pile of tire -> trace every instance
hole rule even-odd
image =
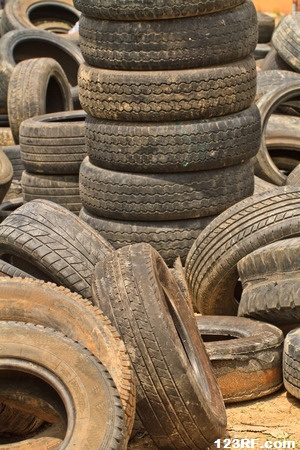
[[[86,143],[88,156],[80,167],[80,194],[84,208],[79,215],[118,248],[134,242],[148,242],[158,250],[170,265],[178,254],[184,261],[193,239],[216,215],[253,192],[253,167],[251,159],[257,152],[260,140],[260,120],[257,108],[253,103],[256,86],[256,66],[252,56],[257,40],[257,21],[255,9],[251,1],[200,2],[180,4],[173,0],[167,5],[144,5],[142,9],[132,2],[123,2],[122,7],[77,0],[74,5],[82,12],[79,25],[80,45],[85,62],[79,68],[79,96],[82,107],[87,112],[86,127]],[[233,47],[232,39],[239,43]]]

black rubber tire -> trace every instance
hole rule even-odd
[[[243,4],[228,10],[203,16],[166,20],[136,21],[116,21],[95,19],[82,15],[80,19],[79,33],[80,37],[80,46],[84,59],[89,65],[105,69],[132,71],[145,70],[170,70],[191,69],[219,65],[245,58],[254,51],[257,40],[257,20],[255,8],[251,0],[246,0]],[[234,39],[237,45],[231,45]]]
[[[21,197],[17,198],[14,198],[16,199],[6,201],[0,204],[0,223],[7,217],[15,210],[19,207],[23,205],[23,198]]]
[[[79,89],[79,99],[84,110],[94,117],[102,119],[143,122],[151,121],[158,122],[200,119],[221,116],[234,113],[250,107],[255,95],[256,85],[256,70],[255,61],[251,56],[241,61],[211,68],[173,71],[113,71],[91,67],[86,64],[80,66],[78,77]]]
[[[290,331],[287,335],[284,343],[283,362],[283,369],[284,385],[289,394],[290,394],[300,400],[300,351],[299,353],[300,345],[300,328]]]
[[[300,13],[295,13],[293,14],[289,14],[282,18],[274,32],[272,39],[272,43],[280,56],[291,68],[297,72],[300,72]]]
[[[91,299],[91,276],[96,263],[102,255],[107,255],[113,251],[113,247],[103,238],[83,221],[64,208],[51,202],[43,200],[36,200],[26,204],[10,214],[0,226],[0,258],[8,262],[29,274],[41,279],[54,282],[59,285],[63,285],[73,291],[77,292],[85,298]]]
[[[248,319],[229,316],[196,316],[198,328],[203,340],[220,387],[225,403],[234,403],[259,398],[277,391],[283,385],[282,372],[283,334],[277,327]]]
[[[275,28],[275,18],[267,14],[261,12],[257,12],[258,30],[258,43],[269,43],[271,40],[273,32]]]
[[[187,257],[185,268],[190,294],[194,305],[198,311],[204,314],[221,315],[236,315],[238,306],[233,294],[238,280],[237,264],[246,255],[263,246],[278,240],[300,235],[299,217],[300,213],[300,189],[296,187],[277,187],[275,190],[247,198],[225,211],[212,221],[198,237],[194,243]]]
[[[14,145],[14,141],[12,133],[10,127],[6,126],[0,126],[0,147]]]
[[[137,244],[119,249],[96,266],[93,281],[93,300],[115,324],[124,341],[133,365],[137,382],[137,412],[145,428],[159,448],[196,449],[208,447],[216,438],[224,435],[226,424],[226,415],[220,391],[216,382],[193,315],[176,282],[159,254],[149,244]]]
[[[259,110],[253,105],[248,109],[232,115],[200,121],[193,121],[170,123],[135,123],[106,121],[87,116],[85,130],[87,151],[91,162],[96,165],[107,169],[128,172],[152,173],[198,171],[225,167],[239,164],[249,159],[257,153],[260,143],[261,130]]]
[[[300,238],[292,238],[290,239],[282,240],[263,247],[244,257],[238,264],[238,270],[243,289],[238,311],[238,315],[252,318],[279,326],[289,324],[300,323],[300,281],[299,277],[300,271]]]
[[[258,43],[260,44],[257,44],[253,53],[253,55],[256,61],[257,64],[258,62],[258,60],[263,60],[271,50],[271,48],[270,44],[262,43]]]
[[[255,174],[263,179],[279,186],[286,184],[286,176],[277,167],[272,160],[267,148],[266,142],[264,138],[264,131],[267,125],[270,115],[275,111],[279,104],[285,101],[300,95],[300,85],[297,81],[277,88],[266,94],[258,100],[257,105],[260,111],[262,124],[262,133],[263,137],[261,143],[259,151],[255,157],[253,158]]]
[[[292,71],[292,69],[279,55],[275,49],[272,49],[267,55],[261,65],[261,69],[262,71],[273,70],[279,70]]]
[[[295,169],[288,175],[286,184],[288,185],[299,186],[300,186],[300,162]]]
[[[32,173],[24,171],[22,175],[21,182],[24,202],[29,202],[36,199],[44,199],[58,204],[66,208],[75,214],[79,214],[82,205],[79,193],[79,180],[78,175],[48,175]]]
[[[30,278],[34,279],[35,277],[32,276],[23,271],[12,265],[7,262],[0,259],[0,276],[5,276],[23,278]],[[0,282],[1,284],[1,280]]]
[[[251,161],[235,166],[219,169],[199,172],[156,174],[132,174],[124,172],[111,171],[92,165],[87,157],[83,161],[80,171],[80,194],[83,206],[89,211],[101,217],[118,220],[149,221],[192,219],[211,216],[219,213],[238,201],[253,194],[254,187],[253,166]]]
[[[66,75],[71,86],[73,87],[77,85],[77,75],[79,64],[83,63],[83,58],[79,48],[71,42],[53,33],[47,31],[30,29],[12,31],[4,35],[0,41],[0,113],[6,113],[7,109],[7,95],[9,80],[15,66],[21,61],[28,59],[44,57],[49,57],[55,59],[62,67]]]
[[[153,222],[145,222],[125,221],[105,219],[97,216],[82,208],[79,215],[80,218],[97,231],[112,244],[115,249],[123,247],[126,245],[143,242],[151,244],[160,254],[170,267],[178,256],[184,261],[192,244],[201,231],[212,221],[214,217],[206,217],[198,219],[169,221]]]
[[[285,84],[298,81],[300,84],[300,74],[291,71],[281,70],[266,70],[264,71],[262,70],[257,73],[257,86],[256,101],[263,95]]]
[[[22,173],[25,168],[21,158],[20,150],[20,146],[19,145],[15,145],[11,146],[2,147],[3,151],[9,159],[12,165],[13,169],[13,179],[16,180],[20,181],[21,179]]]
[[[124,344],[116,330],[100,310],[92,305],[77,294],[71,293],[68,289],[37,280],[0,278],[0,321],[21,321],[47,327],[51,326],[68,337],[78,342],[98,359],[108,370],[115,383],[122,401],[125,418],[127,436],[129,440],[135,413],[135,383],[133,369]],[[47,309],[47,314],[43,313]]]
[[[0,148],[0,205],[8,191],[12,181],[13,175],[13,168],[8,158]]]
[[[23,122],[20,129],[20,134],[21,154],[24,166],[28,171],[36,173],[53,174],[78,174],[81,162],[86,155],[85,140],[85,121],[86,113],[80,109],[80,111],[64,112],[49,114],[31,118]]]
[[[73,447],[85,448],[88,441],[90,449],[108,448],[122,450],[126,448],[124,428],[124,417],[118,392],[110,375],[102,364],[87,350],[78,343],[51,329],[36,325],[12,322],[0,322],[1,334],[1,369],[14,372],[21,372],[23,377],[30,375],[36,378],[42,378],[47,386],[51,386],[58,396],[65,400],[65,420],[67,427],[66,433],[61,446],[67,448]],[[31,440],[33,449],[42,449],[49,448],[42,439],[41,442],[36,442],[36,436]],[[21,441],[20,446],[25,446],[27,441]],[[97,395],[95,395],[95,384],[97,388]],[[20,356],[20,346],[23,350]]]
[[[57,111],[67,111],[73,109],[72,99],[68,80],[61,66],[53,58],[39,58],[22,61],[14,68],[9,82],[7,102],[8,113],[11,130],[16,144],[19,144],[19,129],[22,122],[28,118],[48,113],[53,113]]]
[[[183,3],[179,0],[169,0],[165,1],[157,0],[126,0],[121,3],[117,0],[105,0],[100,2],[97,0],[74,0],[74,6],[88,16],[101,19],[114,20],[142,20],[165,19],[196,16],[224,10],[242,4],[244,0],[192,0],[188,0]]]

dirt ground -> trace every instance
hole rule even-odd
[[[300,401],[292,397],[282,388],[279,392],[260,399],[226,406],[228,424],[225,438],[248,439],[258,439],[253,444],[256,449],[263,448],[266,441],[272,442],[273,448],[288,448],[288,442],[293,441],[295,446],[290,448],[300,449]],[[141,449],[154,450],[157,448],[149,436],[145,433],[138,436],[129,444],[128,449],[133,450],[143,450]],[[217,447],[212,445],[211,450]],[[268,446],[272,445],[267,443]]]

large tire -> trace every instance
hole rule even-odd
[[[72,291],[77,292],[85,298],[91,299],[91,277],[96,263],[102,255],[107,255],[113,251],[113,247],[88,225],[64,208],[53,203],[42,200],[37,200],[26,204],[15,211],[0,225],[0,258],[23,270],[31,275],[44,279],[53,281],[57,284],[66,286]]]
[[[20,146],[18,145],[14,145],[10,146],[6,146],[2,148],[2,149],[5,154],[9,159],[12,165],[13,169],[13,179],[19,181],[21,180],[21,177],[24,169],[24,165],[21,158],[20,150]]]
[[[282,385],[282,366],[283,334],[277,327],[243,318],[221,316],[196,316],[199,331],[202,337],[220,387],[225,403],[239,402],[262,397],[278,390]]]
[[[192,244],[201,231],[215,218],[213,217],[206,217],[198,219],[152,222],[147,222],[125,221],[105,219],[92,214],[84,208],[80,212],[79,217],[96,230],[117,249],[126,245],[143,242],[151,244],[160,254],[170,267],[178,256],[184,261]]]
[[[279,104],[285,101],[300,95],[300,86],[298,82],[294,82],[293,84],[284,85],[264,95],[258,100],[257,105],[261,114],[263,137],[259,151],[253,160],[255,173],[257,175],[265,180],[280,186],[286,184],[286,177],[276,166],[272,160],[267,148],[265,139],[264,138],[264,131],[267,125],[269,117],[276,109]]]
[[[300,72],[300,16],[299,12],[294,14],[290,14],[283,17],[279,24],[274,32],[272,39],[272,43],[282,59],[295,71]]]
[[[257,153],[260,142],[260,115],[256,106],[252,104],[250,108],[232,115],[206,120],[169,123],[135,123],[106,121],[87,116],[85,129],[87,150],[91,162],[96,165],[107,169],[128,172],[153,173],[194,171],[214,169],[239,164],[249,159]]]
[[[275,70],[279,70],[292,71],[292,69],[279,55],[275,49],[272,49],[267,55],[261,65],[261,69],[262,71]]]
[[[132,428],[135,410],[135,385],[134,376],[130,361],[123,342],[110,322],[99,309],[91,305],[89,301],[83,299],[78,295],[62,287],[36,280],[27,280],[0,278],[0,321],[21,321],[53,328],[68,337],[79,342],[84,347],[90,351],[98,360],[102,362],[112,377],[118,389],[124,409],[128,439]],[[43,312],[47,310],[47,315]]]
[[[246,0],[244,4],[232,9],[209,15],[169,20],[131,21],[111,21],[95,19],[82,15],[80,19],[79,33],[80,37],[80,46],[85,60],[89,65],[104,69],[137,71],[142,70],[170,70],[191,69],[219,65],[245,58],[254,51],[257,40],[257,23],[256,12],[253,4],[250,0]],[[237,45],[232,45],[232,40],[236,40]]]
[[[240,165],[220,169],[197,172],[158,174],[132,174],[123,172],[111,171],[95,166],[86,158],[81,165],[80,174],[80,194],[83,206],[89,211],[102,217],[118,220],[159,221],[164,220],[192,219],[216,215],[238,201],[252,194],[254,189],[254,182],[252,161],[248,161]]]
[[[4,35],[0,41],[0,113],[6,113],[7,109],[7,95],[9,80],[16,64],[23,60],[44,57],[49,57],[55,59],[62,67],[66,75],[71,86],[73,87],[77,85],[77,75],[79,64],[83,63],[83,58],[79,49],[76,45],[59,36],[49,32],[41,30],[29,29],[11,31]]]
[[[97,0],[74,0],[74,4],[76,8],[86,14],[87,16],[110,20],[141,20],[164,19],[195,16],[212,13],[234,7],[242,3],[244,0],[212,0],[208,2],[205,0],[186,0],[184,3],[179,0],[170,0],[166,1],[156,0],[126,0],[121,3],[117,0],[105,0],[100,2]]]
[[[275,18],[267,14],[259,12],[257,12],[258,28],[258,43],[269,43],[271,40],[272,36],[275,26]]]
[[[22,122],[28,118],[43,114],[73,109],[72,99],[69,84],[66,76],[60,65],[53,58],[40,58],[22,61],[14,68],[9,82],[8,93],[8,114],[12,133],[16,144],[19,144],[19,129]]]
[[[93,282],[93,300],[115,324],[123,338],[135,371],[137,383],[137,412],[144,426],[159,448],[196,449],[208,447],[215,439],[224,435],[226,424],[226,415],[223,402],[191,310],[181,293],[179,287],[159,254],[149,244],[136,244],[118,250],[96,266]]]
[[[292,238],[273,243],[259,249],[243,258],[238,264],[238,270],[243,289],[238,311],[238,315],[255,319],[271,323],[277,326],[300,323],[300,260],[299,256],[300,252],[300,238]]]
[[[62,444],[62,448],[86,448],[88,441],[88,447],[95,450],[100,448],[115,449],[126,449],[122,405],[117,390],[110,375],[101,363],[89,352],[77,343],[54,330],[30,324],[10,322],[0,322],[1,334],[0,340],[1,350],[1,370],[21,373],[20,377],[25,378],[29,376],[43,380],[47,387],[51,386],[56,395],[60,400],[60,405],[62,421],[66,421],[66,432]],[[48,448],[42,438],[39,443],[35,436],[26,444],[32,443],[31,449],[43,449]],[[27,441],[23,441],[20,446],[25,446]],[[95,396],[95,385],[97,389]]]
[[[21,182],[24,202],[29,202],[36,199],[43,199],[51,201],[64,207],[78,215],[82,205],[79,193],[79,180],[78,175],[51,175],[37,174],[24,171],[22,175]]]
[[[256,68],[255,61],[251,56],[243,60],[230,64],[209,68],[172,71],[113,71],[91,67],[85,63],[80,66],[78,78],[79,88],[79,99],[84,110],[94,117],[102,119],[143,122],[151,121],[158,122],[190,120],[217,117],[237,112],[249,108],[255,96],[256,84]]]
[[[225,211],[212,221],[198,237],[194,243],[187,257],[185,270],[190,292],[195,308],[203,314],[220,315],[236,315],[238,306],[233,294],[238,280],[237,264],[246,255],[263,246],[273,242],[300,234],[299,218],[300,214],[300,189],[296,187],[277,187],[275,190],[247,198]]]
[[[285,184],[295,186],[300,186],[300,162],[295,169],[289,174],[287,178],[287,183]]]
[[[21,154],[24,165],[28,171],[36,173],[53,174],[78,174],[81,162],[86,155],[85,140],[85,122],[86,112],[82,111],[63,112],[34,117],[23,122],[20,128],[20,134]]]
[[[0,148],[0,204],[1,204],[5,196],[8,191],[12,181],[13,175],[13,168],[8,158]]]
[[[283,369],[284,385],[286,389],[290,394],[300,400],[300,356],[299,352],[300,344],[300,328],[296,329],[291,331],[287,335],[284,343],[283,364]]]

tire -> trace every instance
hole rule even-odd
[[[82,111],[62,112],[34,117],[23,122],[20,129],[21,154],[24,166],[30,172],[46,174],[62,174],[67,175],[79,173],[80,164],[86,155],[85,140],[85,122],[86,112]]]
[[[289,185],[296,186],[300,186],[300,162],[295,169],[288,175],[286,184]]]
[[[83,58],[78,47],[64,38],[47,31],[31,29],[26,29],[22,30],[16,30],[5,34],[0,41],[0,113],[6,113],[7,109],[7,95],[9,80],[12,74],[14,67],[21,61],[34,58],[47,57],[55,59],[62,67],[66,75],[71,86],[73,87],[77,85],[77,75],[79,64],[83,63]]]
[[[90,227],[67,210],[53,203],[42,200],[36,200],[26,204],[10,214],[0,226],[0,258],[8,262],[29,274],[47,281],[52,281],[59,285],[62,285],[78,293],[83,297],[91,300],[91,277],[95,264],[102,255],[106,255],[113,251],[113,247]]]
[[[84,15],[81,16],[79,29],[80,39],[80,47],[84,58],[88,65],[104,69],[131,71],[146,70],[155,71],[189,69],[219,65],[245,58],[254,51],[257,40],[257,21],[255,7],[251,1],[247,0],[243,4],[231,9],[203,16],[199,16],[169,20],[131,21],[115,21],[94,19]],[[235,46],[231,45],[233,40],[239,43]]]
[[[283,362],[283,369],[284,385],[289,394],[290,394],[300,400],[300,357],[299,353],[300,339],[300,328],[290,331],[287,335],[284,343]]]
[[[13,169],[11,164],[9,160],[0,148],[0,204],[1,204],[5,196],[8,191],[12,181],[13,175]]]
[[[51,386],[60,399],[62,410],[63,406],[62,397],[66,400],[62,414],[66,416],[66,434],[62,446],[71,447],[85,448],[87,441],[90,449],[108,448],[113,449],[125,449],[124,423],[123,418],[122,405],[116,388],[109,374],[102,364],[90,353],[77,343],[67,338],[62,334],[51,329],[30,324],[10,322],[1,322],[1,370],[22,372],[20,377],[42,378],[47,386]],[[39,446],[34,435],[33,449],[43,449],[47,448],[42,441]],[[97,387],[97,395],[95,395],[95,383]],[[23,350],[20,357],[20,346]],[[25,445],[24,440],[21,445]]]
[[[12,30],[21,30],[24,28],[37,28],[50,31],[54,33],[62,34],[64,38],[68,38],[67,32],[73,27],[78,20],[80,15],[78,11],[73,6],[72,0],[54,0],[41,2],[37,0],[15,0],[12,2],[8,2],[5,6],[2,18],[2,34],[6,33]]]
[[[278,390],[283,385],[282,374],[283,334],[277,327],[243,318],[221,316],[196,316],[198,328],[204,342],[224,399],[225,403],[234,403],[259,398],[270,394]]]
[[[240,165],[221,169],[197,172],[183,173],[153,174],[133,174],[122,172],[111,171],[92,165],[87,157],[81,165],[80,174],[80,194],[83,206],[89,211],[101,217],[118,220],[141,221],[154,221],[192,219],[211,216],[219,213],[238,201],[253,194],[254,182],[251,160]]]
[[[289,324],[295,324],[300,322],[300,300],[299,296],[300,284],[299,278],[300,270],[299,251],[300,253],[300,238],[292,238],[273,243],[259,249],[243,258],[238,264],[238,270],[243,287],[243,291],[238,310],[238,315],[252,318],[279,326]]]
[[[261,193],[267,192],[271,190],[276,190],[277,186],[274,185],[256,176],[254,176],[254,195],[263,194]]]
[[[64,288],[37,280],[2,279],[0,281],[0,321],[23,321],[46,327],[51,326],[69,338],[78,342],[99,360],[106,368],[114,380],[122,401],[125,417],[127,436],[129,438],[133,424],[135,409],[135,384],[134,375],[130,360],[124,345],[117,332],[110,322],[99,309],[93,306],[86,300]],[[45,309],[49,312],[44,314]]]
[[[237,264],[246,255],[261,247],[278,240],[300,235],[299,221],[300,207],[300,189],[295,187],[277,187],[275,190],[247,198],[228,209],[211,222],[198,237],[191,248],[186,260],[185,271],[191,297],[195,308],[200,312],[207,315],[236,315],[238,306],[234,296],[235,287],[238,280]]]
[[[75,214],[79,214],[82,205],[79,194],[79,186],[78,175],[48,175],[31,173],[24,171],[22,175],[21,182],[24,202],[29,202],[36,199],[45,199],[58,204],[69,210]]]
[[[257,105],[260,111],[262,124],[262,136],[264,136],[264,131],[267,125],[270,116],[283,101],[293,98],[300,94],[300,88],[299,83],[295,82],[294,84],[285,85],[274,90],[265,95],[258,100]],[[281,172],[279,170],[273,162],[267,148],[265,139],[263,137],[259,151],[255,157],[253,158],[255,174],[261,178],[272,183],[280,186],[286,184],[286,176]]]
[[[249,159],[257,153],[260,143],[260,115],[256,106],[252,105],[249,109],[232,115],[207,120],[169,123],[135,123],[106,121],[97,119],[87,116],[85,129],[87,150],[91,163],[105,169],[128,172],[153,173],[196,171],[215,169],[239,164]]]
[[[271,155],[272,156],[274,150],[282,150],[284,155],[285,150],[290,150],[296,153],[300,151],[300,117],[278,114],[272,114],[269,119],[266,129],[265,137],[266,143],[268,150],[272,150]]]
[[[257,12],[258,28],[258,43],[269,43],[271,40],[272,36],[275,26],[275,21],[273,17],[267,14],[261,13],[262,12]]]
[[[271,50],[271,46],[268,44],[260,43],[256,45],[253,55],[257,63],[258,60],[263,60]]]
[[[25,272],[13,266],[7,262],[2,260],[0,260],[0,275],[1,277],[6,276],[8,276],[12,278],[14,277],[23,278],[34,278]]]
[[[2,149],[5,154],[9,159],[12,165],[13,169],[13,179],[19,181],[21,180],[22,173],[24,169],[24,165],[21,159],[20,150],[20,146],[18,145],[15,145],[11,146],[7,146],[2,148]]]
[[[31,59],[20,62],[14,69],[9,82],[8,93],[8,112],[11,129],[15,143],[19,145],[19,129],[22,122],[28,118],[43,114],[73,109],[71,94],[68,80],[61,66],[53,58],[39,58],[37,59]]]
[[[206,217],[198,219],[154,222],[145,222],[125,221],[105,219],[92,214],[83,207],[79,215],[81,219],[97,231],[112,244],[115,249],[123,247],[126,245],[143,242],[151,244],[160,254],[170,267],[178,256],[184,261],[193,242],[201,231],[212,221],[214,217]]]
[[[19,207],[23,205],[23,199],[24,198],[21,197],[10,200],[3,202],[0,206],[0,223],[14,211]]]
[[[241,61],[212,68],[161,72],[157,71],[111,71],[103,69],[94,68],[85,64],[80,65],[78,78],[80,103],[86,112],[96,118],[112,120],[143,122],[152,121],[157,122],[190,120],[216,117],[234,113],[250,107],[255,95],[256,83],[256,70],[255,61],[251,56]]]
[[[263,63],[261,65],[261,69],[262,71],[275,70],[279,70],[292,71],[292,69],[279,55],[275,49],[272,49],[267,55],[264,59]]]
[[[2,127],[0,125],[0,147],[14,145],[14,141],[13,136],[11,130],[8,126]]]
[[[294,71],[300,72],[300,60],[299,56],[300,50],[300,15],[296,13],[294,14],[290,14],[283,17],[279,24],[274,32],[272,39],[272,43],[280,56]]]
[[[2,436],[13,436],[20,439],[20,436],[22,436],[38,432],[38,430],[44,423],[43,421],[33,416],[3,403],[0,403],[0,432]]]
[[[181,293],[175,280],[160,256],[149,244],[137,244],[119,249],[96,266],[93,281],[93,300],[116,325],[124,341],[133,364],[137,382],[137,412],[145,428],[159,448],[196,449],[208,447],[216,438],[224,435],[226,424],[226,415],[223,402],[191,310]]]
[[[194,0],[187,0],[184,4],[180,1],[176,0],[168,0],[166,3],[159,0],[143,0],[141,5],[141,1],[125,1],[121,3],[115,0],[103,1],[100,3],[96,0],[74,0],[74,6],[88,16],[101,19],[114,20],[142,20],[165,19],[196,16],[220,11],[231,8],[243,3],[243,0],[213,0],[209,2],[205,0],[199,0],[195,2]]]
[[[283,172],[286,176],[293,171],[294,168],[298,165],[300,161],[299,156],[299,151],[295,151],[287,150],[283,149],[285,150],[273,150],[270,152],[272,159],[272,160],[278,169]]]
[[[0,114],[0,127],[9,127],[9,123],[8,116],[7,114]]]

